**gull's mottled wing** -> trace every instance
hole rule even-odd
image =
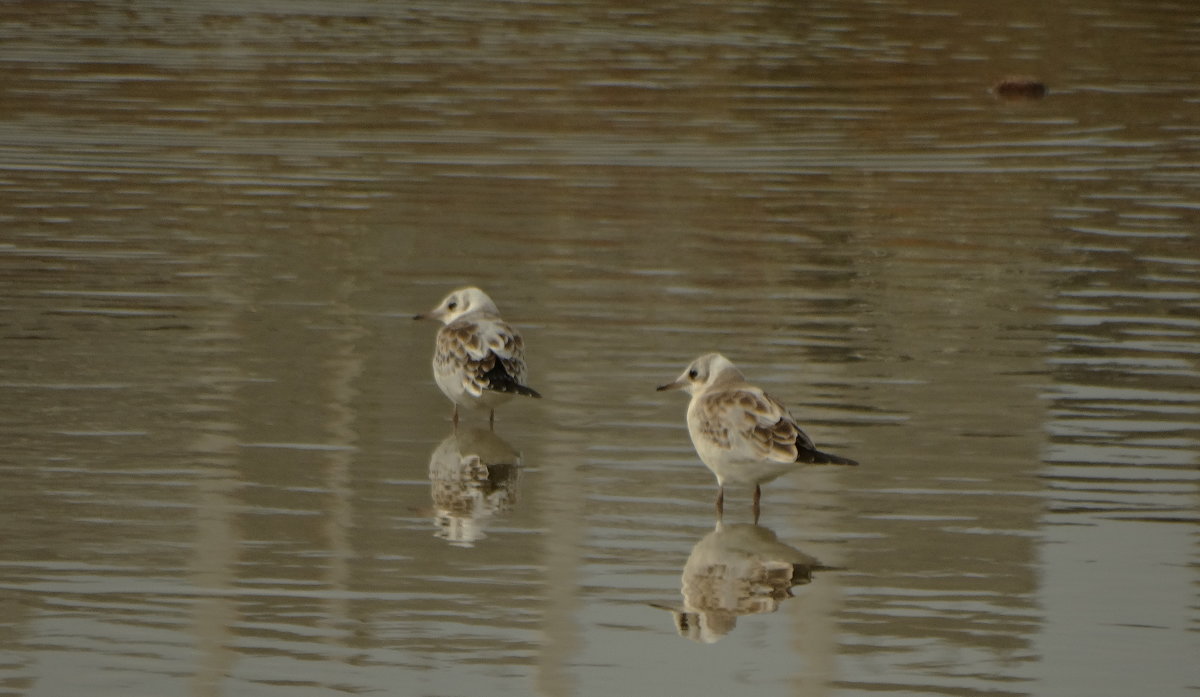
[[[478,398],[484,390],[541,396],[524,385],[526,370],[523,354],[523,341],[519,334],[503,321],[497,318],[483,317],[457,320],[441,328],[438,333],[435,352],[435,361],[441,370],[452,370],[460,375],[466,392]]]
[[[786,463],[796,461],[799,449],[813,449],[812,441],[798,427],[783,405],[756,387],[745,387],[712,392],[702,396],[697,413],[701,434],[716,446],[728,450],[738,447],[748,447],[747,455],[755,459]]]

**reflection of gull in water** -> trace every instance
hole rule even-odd
[[[429,472],[438,536],[460,546],[469,546],[485,536],[483,530],[488,520],[496,513],[511,509],[515,502],[521,456],[512,446],[491,431],[474,428],[457,430],[440,443],[431,456]]]
[[[683,609],[665,607],[673,612],[680,635],[703,643],[714,643],[733,630],[739,615],[773,613],[783,600],[792,596],[791,587],[811,583],[813,571],[829,570],[814,558],[779,541],[773,531],[759,525],[745,524],[725,525],[720,523],[694,546],[682,573]]]

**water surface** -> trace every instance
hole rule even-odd
[[[605,695],[609,694],[960,695],[1190,694],[1200,688],[1197,577],[1200,273],[1197,96],[1200,31],[1186,2],[1008,3],[1003,6],[888,2],[662,4],[267,2],[9,4],[0,15],[5,98],[0,106],[0,435],[0,502],[7,532],[0,560],[0,693],[18,695]],[[714,483],[687,441],[683,397],[653,391],[708,350],[721,350],[792,410],[822,447],[863,462],[855,471],[807,471],[767,486],[760,526],[750,525],[748,492],[731,492],[722,527],[713,518]],[[409,319],[468,282],[485,288],[525,336],[533,386],[547,397],[504,405],[492,433],[480,419],[454,430],[428,367],[435,327]],[[997,100],[988,87],[1008,74],[1039,76],[1050,89],[1042,100]]]

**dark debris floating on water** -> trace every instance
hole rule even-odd
[[[991,91],[995,96],[1006,99],[1040,99],[1046,96],[1048,91],[1045,83],[1035,77],[1027,76],[1007,76],[997,81],[992,87]]]

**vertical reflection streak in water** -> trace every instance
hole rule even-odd
[[[897,422],[856,430],[864,451],[879,453],[877,461],[865,461],[844,496],[847,528],[862,535],[848,548],[845,606],[836,613],[845,639],[837,652],[841,685],[882,691],[966,693],[998,684],[992,679],[1018,680],[1032,670],[1038,609],[1033,602],[1041,499],[1035,495],[1043,416],[1037,388],[1045,333],[1026,324],[1047,295],[1051,274],[1043,257],[1043,208],[1058,201],[1057,193],[1028,181],[1012,180],[1005,200],[996,199],[986,178],[955,178],[928,174],[910,186],[886,179],[870,194],[859,241],[877,252],[856,261],[863,283],[856,287],[869,311],[862,313],[864,353],[873,360],[848,367],[875,384],[862,401],[877,413],[899,415]],[[919,220],[899,209],[889,221],[872,218],[887,210],[879,203],[896,199],[918,201]]]
[[[793,602],[789,609],[793,625],[792,645],[797,655],[803,657],[792,680],[799,694],[809,697],[830,694],[837,676],[836,660],[839,647],[839,630],[836,620],[841,602],[842,584],[838,572],[819,575],[806,590],[804,597]],[[853,486],[846,478],[854,472],[840,473],[803,473],[813,475],[813,481],[806,484],[796,516],[799,529],[809,531],[829,531],[836,528],[837,522],[831,511],[841,510],[845,500],[839,494],[841,485]],[[812,553],[827,566],[842,567],[839,549],[814,542],[805,546],[806,551]]]
[[[237,602],[232,590],[235,586],[241,536],[234,517],[239,507],[234,497],[242,482],[237,473],[239,427],[234,416],[238,385],[242,376],[234,361],[237,355],[236,346],[244,339],[236,330],[236,313],[244,304],[235,291],[213,287],[208,290],[212,308],[196,319],[201,326],[189,335],[191,347],[202,367],[196,377],[195,402],[190,406],[196,413],[207,415],[197,421],[197,432],[189,447],[201,469],[196,482],[195,539],[190,568],[191,582],[201,593],[193,609],[191,630],[198,654],[189,692],[197,697],[218,697],[223,694],[222,683],[237,661],[232,632],[238,617]],[[217,273],[212,276],[222,280],[235,277],[232,273]]]
[[[585,546],[585,488],[579,478],[579,453],[586,451],[582,443],[573,443],[569,440],[556,440],[544,447],[539,447],[536,465],[540,474],[541,485],[536,495],[541,506],[542,524],[544,531],[543,558],[545,598],[542,624],[542,645],[538,655],[535,682],[539,694],[549,697],[568,697],[574,694],[574,680],[570,673],[574,658],[581,647],[580,626],[576,616],[580,603],[579,591],[583,576],[581,568]]]
[[[237,619],[236,601],[228,592],[235,584],[239,537],[233,520],[234,504],[232,497],[240,485],[239,478],[230,474],[236,466],[236,437],[220,428],[221,424],[212,424],[213,432],[198,434],[190,448],[207,473],[198,477],[196,501],[196,534],[191,568],[192,584],[203,593],[193,609],[192,631],[197,650],[197,665],[192,676],[192,694],[207,697],[222,694],[220,684],[236,661],[236,653],[231,647],[232,629]],[[198,379],[201,383],[209,380],[212,391],[231,395],[236,388],[224,375]]]
[[[324,586],[330,591],[325,600],[326,610],[320,617],[323,641],[335,649],[346,646],[344,635],[352,625],[349,604],[350,565],[355,553],[351,540],[354,510],[351,471],[358,444],[356,400],[360,394],[355,384],[362,373],[364,357],[358,343],[368,334],[358,315],[347,301],[355,287],[353,277],[349,277],[336,289],[329,320],[340,329],[331,333],[334,337],[330,356],[324,361],[323,388],[328,397],[321,402],[327,413],[325,423],[330,443],[338,447],[328,453],[324,473],[324,487],[329,495],[328,507],[322,525],[329,553],[325,571]],[[339,655],[343,651],[333,650],[330,655]]]

